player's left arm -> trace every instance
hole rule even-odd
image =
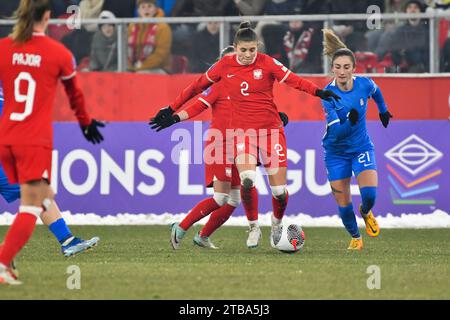
[[[385,128],[388,126],[390,118],[394,117],[393,116],[388,110],[387,106],[385,102],[382,94],[380,89],[372,79],[368,78],[367,79],[369,83],[368,85],[369,87],[369,94],[374,100],[377,106],[379,112],[379,116],[382,123]]]
[[[324,90],[320,89],[317,85],[310,81],[306,79],[300,77],[294,73],[278,61],[278,60],[274,59],[268,62],[274,76],[280,83],[284,83],[291,87],[296,89],[311,94],[309,95],[317,96],[326,101],[338,100],[341,98],[331,90]]]
[[[76,74],[76,65],[75,60],[70,51],[66,50],[60,54],[61,62],[60,78],[64,86],[67,97],[68,97],[71,109],[73,110],[82,130],[83,134],[88,141],[95,144],[100,142],[104,139],[97,127],[105,127],[103,123],[91,118],[86,109],[84,96],[78,84]]]

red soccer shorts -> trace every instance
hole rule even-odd
[[[234,150],[236,157],[243,154],[249,154],[253,156],[263,164],[265,168],[271,168],[287,167],[287,153],[285,133],[283,129],[266,129],[268,130],[252,131],[247,131],[244,133],[237,131],[235,138],[235,150]]]
[[[13,184],[17,183],[22,184],[33,181],[44,179],[50,182],[51,180],[51,167],[52,151],[51,149],[39,146],[22,146],[0,145],[0,160],[8,179],[9,183]]]
[[[206,187],[212,187],[214,181],[230,182],[232,186],[240,186],[240,178],[236,167],[233,163],[232,150],[234,149],[231,142],[228,147],[226,141],[215,141],[214,139],[206,141],[204,151],[205,173],[205,183]]]

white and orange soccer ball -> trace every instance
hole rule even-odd
[[[287,225],[283,225],[281,229],[280,227],[280,231],[273,234],[273,241],[275,248],[282,252],[289,253],[293,253],[298,251],[304,246],[305,240],[305,234],[301,226],[297,224],[291,224]]]

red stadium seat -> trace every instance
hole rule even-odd
[[[53,24],[48,26],[48,33],[50,37],[60,42],[62,38],[73,31],[68,28],[66,24]],[[72,15],[69,14],[65,14],[58,16],[57,19],[66,19]]]
[[[186,56],[182,55],[172,55],[172,63],[171,72],[172,74],[187,73],[188,69],[188,59]]]
[[[377,62],[378,58],[377,54],[376,54],[372,52],[355,52],[356,64],[356,72],[359,73],[372,73],[377,71]]]

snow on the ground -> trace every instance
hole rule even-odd
[[[64,211],[62,214],[68,225],[167,225],[171,223],[181,221],[186,215],[186,213],[174,214],[167,213],[163,214],[130,214],[126,213],[122,214],[104,216],[100,216],[93,213],[83,214],[73,214],[69,211]],[[441,210],[435,210],[434,212],[428,213],[403,214],[400,216],[395,216],[391,214],[384,216],[378,216],[377,220],[381,228],[450,228],[450,214]],[[301,213],[297,215],[289,215],[284,218],[284,223],[297,223],[305,227],[343,227],[341,220],[337,215],[332,216],[314,217]],[[232,216],[224,225],[235,226],[248,226],[247,221],[245,216]],[[0,225],[10,225],[15,215],[5,211],[0,217]],[[270,220],[271,212],[259,215],[259,221],[261,226],[270,226]],[[364,224],[363,219],[358,217],[358,225],[362,227]],[[198,223],[205,224],[208,218],[205,218]],[[39,220],[38,224],[43,224]]]

